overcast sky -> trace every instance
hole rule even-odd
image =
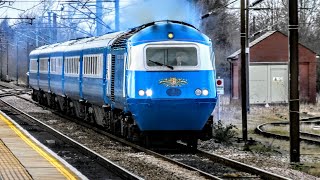
[[[0,6],[0,17],[3,18],[7,16],[11,18],[17,18],[18,16],[18,14],[23,13],[23,10],[27,10],[27,9],[31,8],[37,4],[38,4],[41,2],[37,0],[18,0],[14,1],[14,0],[11,2],[6,2]]]

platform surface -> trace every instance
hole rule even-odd
[[[80,173],[75,169],[49,150],[36,140],[29,134],[2,112],[0,110],[0,180],[15,179],[37,179],[41,180],[46,179],[87,179]]]

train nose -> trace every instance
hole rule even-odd
[[[129,107],[133,113],[133,117],[136,121],[141,131],[158,130],[201,130],[204,126],[212,112],[216,103],[212,100],[208,99],[200,101],[192,100],[163,100],[159,101],[151,100],[147,101],[147,100],[142,101],[133,103],[129,103]]]

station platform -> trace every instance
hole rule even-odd
[[[0,180],[15,179],[40,179],[38,180],[47,179],[88,179],[65,161],[30,135],[28,132],[23,129],[2,112],[0,110]]]

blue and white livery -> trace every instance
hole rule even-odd
[[[33,91],[33,99],[43,104],[97,124],[116,134],[133,140],[142,139],[149,141],[167,141],[183,140],[195,147],[198,138],[204,139],[210,138],[212,133],[212,120],[210,116],[216,104],[217,98],[215,83],[214,55],[211,40],[191,25],[176,21],[159,21],[146,24],[127,31],[111,33],[101,36],[69,41],[40,47],[30,53],[29,81]]]

